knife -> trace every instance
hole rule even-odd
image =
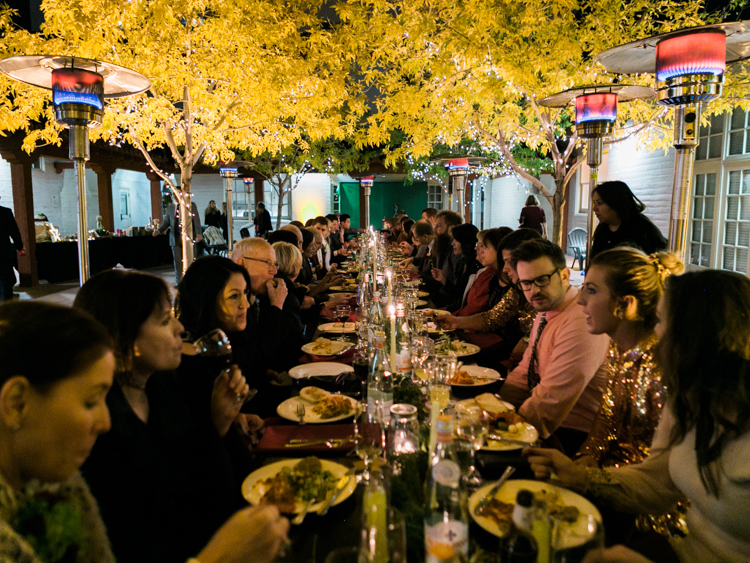
[[[318,514],[322,516],[326,514],[333,503],[338,497],[348,486],[351,478],[351,476],[354,472],[354,468],[350,468],[347,472],[339,481],[339,485],[334,491],[332,495],[324,505],[321,509],[318,510]]]
[[[508,466],[502,475],[495,484],[479,503],[475,506],[474,513],[478,515],[494,496],[497,492],[515,471],[515,467]]]

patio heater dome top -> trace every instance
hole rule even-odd
[[[14,56],[0,61],[0,72],[18,81],[31,85],[51,90],[53,86],[52,81],[53,70],[74,68],[91,72],[101,75],[104,79],[104,98],[112,98],[128,96],[141,93],[151,88],[152,84],[150,80],[141,74],[134,71],[111,63],[78,57],[41,55]]]
[[[638,99],[654,98],[655,94],[653,89],[647,87],[623,84],[607,84],[605,85],[589,85],[572,88],[559,93],[548,96],[538,102],[541,105],[547,107],[562,108],[574,103],[577,97],[585,95],[610,93],[617,94],[618,102],[626,102]]]

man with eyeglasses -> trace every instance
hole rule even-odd
[[[576,301],[578,291],[568,283],[570,274],[563,251],[556,245],[542,238],[524,242],[511,253],[511,263],[518,276],[518,284],[528,301],[537,312],[528,346],[519,365],[510,372],[501,392],[502,397],[516,405],[518,413],[538,430],[542,439],[550,438],[554,445],[558,439],[568,455],[574,455],[588,435],[601,402],[606,381],[606,359],[610,339],[605,335],[592,335],[587,331],[583,309]]]

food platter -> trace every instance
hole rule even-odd
[[[429,322],[424,323],[424,329],[430,334],[441,334],[451,332],[455,329],[443,329],[436,323],[432,321],[427,321]]]
[[[491,385],[502,379],[500,373],[492,369],[479,366],[471,366],[463,365],[457,372],[457,376],[460,372],[464,372],[473,382],[459,383],[455,383],[451,382],[451,386],[471,388]]]
[[[323,418],[318,414],[313,411],[315,404],[298,397],[289,398],[278,405],[277,410],[277,414],[283,418],[295,422],[299,422],[299,417],[296,413],[297,407],[301,403],[305,408],[305,413],[303,419],[305,423],[322,424],[346,419],[354,415],[357,409],[357,405],[355,400],[345,396],[337,395],[337,397],[348,400],[350,404],[349,411],[339,415],[328,418]]]
[[[256,506],[260,504],[269,486],[265,481],[273,478],[285,468],[292,468],[301,460],[297,459],[285,459],[262,467],[248,475],[242,484],[241,491],[244,498],[252,505]],[[343,479],[348,472],[348,468],[338,463],[322,459],[320,462],[324,471],[328,471],[337,480]],[[333,502],[334,506],[340,504],[352,495],[356,488],[357,482],[355,475],[349,474],[346,486]],[[301,502],[295,502],[293,510],[286,513],[298,513],[302,511],[305,505]],[[321,509],[325,500],[312,505],[309,510],[312,512]],[[329,490],[327,494],[329,495],[333,492]]]
[[[456,410],[459,412],[468,412],[470,409],[480,407],[474,398],[470,398],[456,402]],[[501,404],[506,407],[508,412],[514,412],[515,408],[512,404],[506,401],[500,401]]]
[[[334,322],[330,323],[325,323],[318,326],[318,328],[321,332],[334,333],[340,334],[343,333],[354,333],[356,330],[356,323],[352,322],[340,323],[342,322]]]
[[[449,311],[430,308],[425,308],[420,311],[425,316],[431,315],[437,318],[450,315]]]
[[[335,292],[341,292],[356,293],[358,286],[355,284],[349,284],[341,286],[342,285],[331,286],[328,291]]]
[[[512,432],[493,429],[491,433],[513,440],[517,440],[530,443],[536,442],[539,438],[539,434],[536,428],[528,422],[522,422],[522,427],[518,431]],[[487,437],[481,449],[487,451],[509,451],[521,449],[523,445],[510,442],[492,440]]]
[[[292,379],[305,379],[315,377],[336,376],[342,373],[355,371],[353,367],[345,364],[334,362],[312,362],[314,363],[303,364],[293,367],[288,371],[289,375]]]
[[[479,352],[481,349],[480,347],[474,344],[453,340],[450,344],[451,351],[458,357],[463,357],[473,355]],[[435,353],[444,354],[449,351],[438,350],[438,345],[436,348]]]
[[[302,351],[308,354],[319,356],[336,356],[348,350],[354,346],[354,344],[350,342],[346,342],[331,340],[324,338],[319,338],[314,341],[307,343],[301,347]]]
[[[415,306],[418,307],[422,307],[427,305],[427,301],[419,299],[415,302]]]
[[[505,483],[493,498],[503,503],[513,505],[518,491],[524,489],[529,490],[537,496],[544,495],[545,499],[549,501],[548,506],[556,505],[556,507],[576,507],[579,516],[572,521],[565,521],[561,519],[555,518],[556,523],[560,526],[558,539],[556,545],[557,549],[568,549],[582,545],[592,539],[594,532],[589,530],[588,516],[592,516],[596,521],[601,522],[601,515],[595,506],[585,498],[569,490],[539,481],[523,480],[510,480]],[[469,512],[476,523],[488,532],[498,537],[504,537],[507,533],[505,528],[493,518],[475,514],[476,505],[489,493],[493,486],[493,482],[477,490],[469,499]]]

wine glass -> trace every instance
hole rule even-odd
[[[201,358],[206,371],[217,373],[216,377],[229,370],[232,364],[232,346],[228,337],[224,331],[220,329],[215,329],[194,341],[192,345],[195,351],[195,355]],[[250,389],[248,393],[244,398],[238,394],[237,399],[239,401],[247,402],[257,394],[258,389]]]
[[[345,324],[351,314],[351,308],[347,305],[338,305],[335,310],[335,316],[338,321],[342,323],[342,330],[340,335],[337,340],[342,342],[347,340],[344,335],[345,333]]]
[[[364,463],[364,471],[362,475],[362,480],[369,481],[370,477],[370,468],[373,461],[382,455],[385,440],[383,425],[377,422],[373,424],[366,424],[371,414],[374,418],[374,420],[378,420],[377,413],[367,413],[368,407],[366,403],[362,403],[361,411],[365,416],[362,417],[362,423],[357,420],[361,417],[355,417],[354,426],[354,446],[355,452]],[[375,406],[376,412],[380,407],[380,401],[375,401]]]
[[[489,429],[489,417],[480,407],[470,407],[462,412],[458,413],[456,429],[458,438],[470,446],[470,465],[468,468],[468,473],[465,477],[465,482],[472,488],[480,487],[483,482],[481,476],[476,468],[475,461],[476,452],[481,448],[488,433]]]
[[[426,387],[428,377],[425,364],[427,359],[434,350],[434,342],[428,336],[417,336],[412,339],[411,356],[413,371],[413,381],[422,389]]]

